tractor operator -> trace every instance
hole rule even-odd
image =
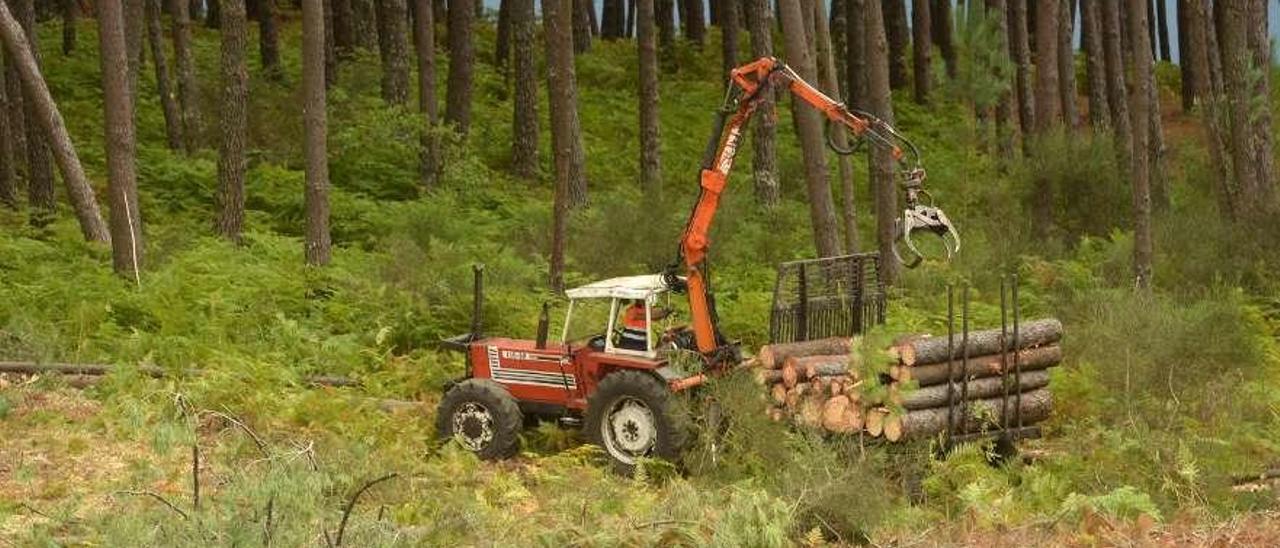
[[[636,299],[623,311],[623,328],[618,347],[629,350],[648,351],[649,324],[646,316],[645,299]],[[656,308],[652,311],[651,320],[658,320],[664,319],[671,314],[670,310],[662,308]]]

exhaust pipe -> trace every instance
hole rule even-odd
[[[543,302],[537,327],[536,348],[541,350],[546,348],[547,344],[549,329],[549,303]]]
[[[477,340],[483,337],[483,309],[484,299],[483,282],[484,264],[478,263],[473,266],[474,279],[473,290],[473,315],[471,329],[471,340]]]

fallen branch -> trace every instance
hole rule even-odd
[[[100,364],[47,363],[0,361],[0,373],[9,373],[31,375],[49,373],[78,376],[68,382],[79,389],[96,383],[89,378],[106,376],[116,371],[130,370],[130,368]],[[307,375],[302,378],[304,383],[314,386],[348,387],[361,386],[360,381],[349,377],[330,375]],[[201,369],[186,369],[175,371],[155,366],[140,365],[133,369],[141,374],[153,378],[162,378],[178,373],[188,376],[200,376],[206,372]]]
[[[345,529],[349,516],[358,500],[368,489],[379,483],[398,477],[398,473],[391,473],[377,478],[366,483],[352,495],[345,508],[341,519],[340,524],[335,536],[334,546],[341,546]]]
[[[179,515],[185,520],[189,519],[188,514],[176,506],[160,495],[150,491],[127,491],[117,491],[117,494],[125,494],[129,495],[150,497],[160,502]]]

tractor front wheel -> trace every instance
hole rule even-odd
[[[522,414],[513,396],[504,388],[495,382],[485,379],[468,379],[453,386],[442,399],[438,407],[436,420],[437,432],[442,439],[454,439],[464,448],[476,453],[482,459],[490,460],[507,458],[514,455],[519,448],[519,433],[523,423]]]
[[[674,462],[679,459],[688,433],[687,419],[678,407],[675,395],[659,379],[645,372],[624,370],[606,376],[589,399],[586,415],[585,428],[592,442],[605,450],[616,471],[624,475],[631,475],[640,457],[659,458]]]

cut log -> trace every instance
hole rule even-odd
[[[782,382],[789,388],[794,387],[797,383],[799,379],[799,370],[795,367],[794,363],[788,363],[782,367]]]
[[[901,403],[904,408],[913,410],[947,406],[947,395],[948,384],[943,382],[936,385],[920,388],[904,395]],[[1004,394],[1005,386],[1003,375],[971,380],[968,387],[968,399],[973,400],[1000,397]],[[1027,392],[1042,388],[1049,384],[1049,373],[1045,370],[1023,371],[1020,383],[1010,375],[1009,380],[1009,393]],[[954,400],[960,401],[962,388],[959,382],[950,384],[954,389]]]
[[[864,428],[865,416],[856,401],[850,399],[850,403],[846,409],[845,414],[845,420],[850,426],[853,432],[861,431]]]
[[[1000,426],[1003,422],[1001,398],[991,398],[968,402],[967,409],[957,407],[956,432],[962,433],[979,431],[985,428]],[[902,437],[909,439],[917,439],[937,434],[946,430],[949,407],[940,407],[907,412],[902,418]],[[1046,387],[1021,395],[1021,417],[1024,425],[1037,423],[1047,418],[1052,410],[1052,394]],[[1008,417],[1011,427],[1015,419],[1015,399],[1009,398]]]
[[[763,385],[769,385],[779,383],[783,381],[783,370],[759,369],[754,369],[754,377],[757,383]]]
[[[798,409],[795,415],[796,420],[800,425],[812,428],[817,428],[821,426],[825,401],[821,394],[807,394],[805,397],[801,398]]]
[[[850,404],[848,398],[841,396],[836,396],[828,399],[824,404],[822,411],[822,427],[828,431],[836,433],[851,433],[857,430],[848,411]]]
[[[848,354],[853,347],[853,338],[828,338],[819,340],[773,344],[762,347],[757,357],[762,367],[770,369],[781,368],[787,358],[820,355],[831,355]]]
[[[883,432],[884,420],[888,413],[884,408],[873,408],[868,410],[865,416],[865,429],[868,435],[872,437],[877,437],[881,436]]]
[[[772,385],[771,392],[771,397],[774,403],[779,405],[783,405],[786,403],[788,390],[782,383]]]
[[[958,359],[953,362],[954,371],[950,380],[959,380],[967,376],[971,378],[983,378],[998,375],[1003,372],[1002,357],[998,354],[970,358],[966,369],[962,363],[962,359]],[[1023,372],[1041,370],[1057,365],[1062,360],[1061,347],[1054,345],[1018,351],[1017,358]],[[929,386],[945,382],[948,378],[948,362],[913,366],[912,375],[920,387]],[[1007,365],[1010,371],[1014,371],[1014,353],[1009,353]]]
[[[907,365],[917,365],[941,363],[946,361],[948,356],[948,337],[925,337],[906,341],[897,347],[900,362]],[[1022,323],[1019,330],[1017,348],[1024,349],[1042,346],[1058,342],[1062,336],[1063,329],[1060,321],[1051,318]],[[1002,342],[1003,338],[1001,328],[969,332],[968,342],[969,356],[998,354],[1004,348],[1012,350],[1014,346],[1014,334],[1010,326],[1007,341]],[[963,356],[964,339],[961,333],[955,333],[952,346],[954,358]],[[909,351],[903,351],[901,347],[910,347]]]
[[[903,433],[903,418],[901,413],[890,413],[884,417],[883,434],[886,440],[893,442],[899,441],[902,437]]]

